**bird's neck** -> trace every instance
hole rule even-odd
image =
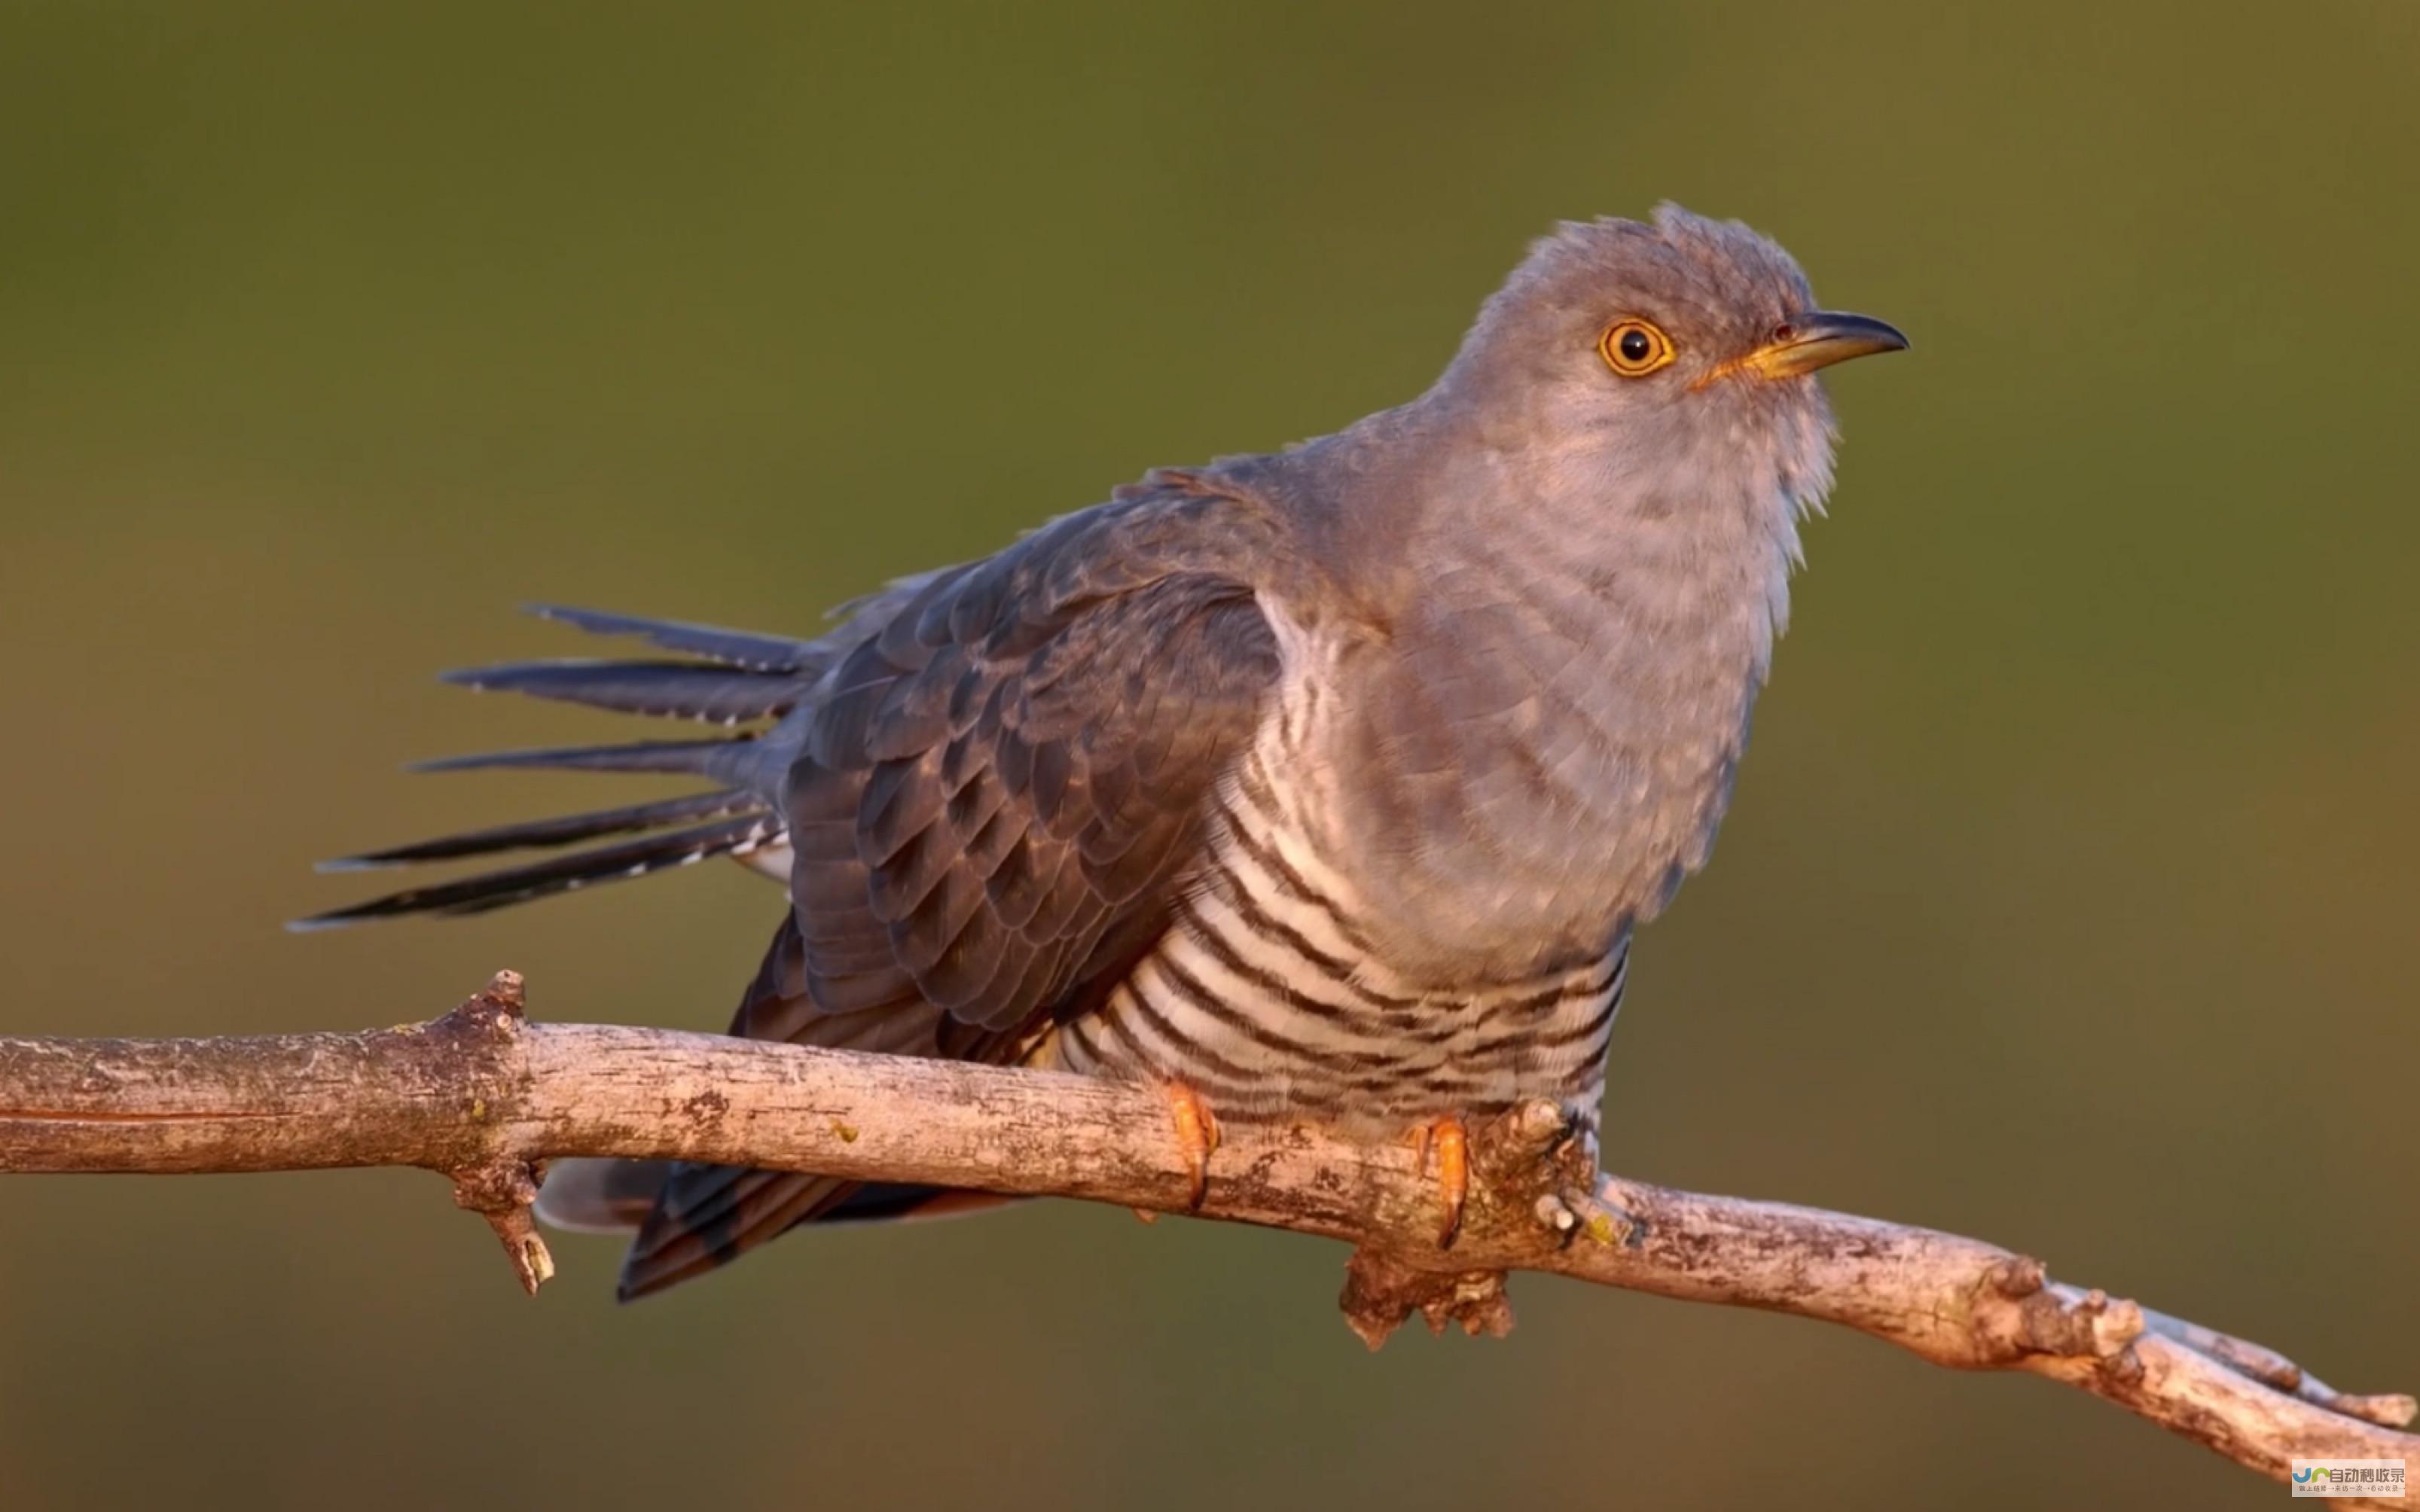
[[[1753,684],[1761,682],[1788,612],[1790,573],[1801,559],[1798,518],[1820,503],[1832,477],[1829,419],[1820,408],[1750,426],[1667,431],[1644,447],[1615,432],[1529,424],[1494,430],[1434,403],[1432,395],[1301,450],[1306,497],[1327,501],[1314,532],[1379,622],[1417,622],[1426,609],[1463,610],[1486,602],[1534,605],[1604,652],[1607,676],[1640,660],[1734,665]]]
[[[1448,436],[1430,440],[1406,426],[1379,446],[1329,459],[1358,473],[1355,486],[1318,491],[1347,501],[1325,529],[1358,548],[1338,554],[1370,612],[1377,671],[1354,688],[1368,728],[1342,741],[1369,810],[1350,822],[1395,857],[1383,883],[1390,906],[1426,930],[1533,931],[1550,918],[1559,940],[1457,940],[1455,948],[1524,949],[1581,941],[1655,913],[1709,853],[1787,608],[1788,576],[1797,554],[1796,504],[1780,456],[1675,453],[1652,474],[1616,452],[1572,444],[1548,456]],[[1443,805],[1461,819],[1385,833],[1397,817]],[[1571,866],[1575,827],[1598,837],[1588,869]],[[1466,834],[1466,855],[1436,842],[1437,834]]]

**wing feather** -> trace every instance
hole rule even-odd
[[[1253,496],[1186,474],[1167,474],[1096,509],[1061,518],[989,560],[915,579],[869,603],[823,680],[801,705],[803,756],[789,771],[783,809],[795,855],[791,914],[743,1004],[733,1032],[798,1042],[998,1061],[1020,1056],[1050,1023],[1085,1006],[1162,932],[1181,881],[1197,862],[1203,810],[1219,776],[1249,740],[1280,666],[1275,638],[1256,601],[1256,577],[1285,554],[1279,515]],[[799,1222],[848,1211],[852,1183],[796,1175],[681,1165],[671,1175],[623,1270],[623,1295],[642,1296],[734,1257]]]

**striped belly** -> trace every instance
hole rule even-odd
[[[1606,1048],[1625,980],[1627,938],[1584,959],[1565,958],[1512,980],[1422,981],[1388,967],[1345,879],[1322,862],[1302,812],[1317,793],[1282,795],[1258,748],[1221,793],[1208,822],[1208,861],[1175,908],[1170,929],[1094,1012],[1062,1025],[1034,1058],[1077,1072],[1183,1080],[1225,1120],[1323,1122],[1360,1137],[1380,1137],[1441,1115],[1488,1116],[1531,1097],[1556,1100],[1591,1130],[1596,1122]]]

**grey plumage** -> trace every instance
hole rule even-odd
[[[577,659],[516,663],[447,672],[442,680],[479,690],[517,692],[617,712],[733,726],[779,717],[793,707],[811,681],[788,672],[766,672],[682,661],[615,661]]]
[[[781,823],[759,810],[739,818],[667,832],[449,883],[408,890],[302,921],[298,927],[310,930],[413,913],[468,915],[578,889],[597,883],[632,878],[721,856],[740,856],[779,840]]]
[[[783,865],[792,902],[733,1027],[743,1036],[1179,1080],[1229,1119],[1315,1118],[1366,1134],[1546,1095],[1590,1128],[1633,933],[1708,856],[1785,615],[1799,520],[1831,483],[1830,419],[1813,368],[1905,343],[1879,323],[1818,312],[1793,262],[1746,228],[1664,208],[1653,221],[1567,224],[1516,270],[1430,393],[1318,441],[1150,477],[982,561],[919,576],[847,607],[830,634],[803,641],[573,609],[543,613],[704,660],[519,664],[462,680],[630,711],[770,725],[735,740],[511,753],[448,764],[690,772],[719,792],[371,854],[381,864],[650,831],[604,848],[374,902],[318,920],[480,908],[705,855],[751,849]],[[624,1271],[626,1296],[671,1285],[809,1218],[904,1213],[931,1195],[774,1173],[679,1166],[666,1180]],[[625,1212],[644,1172],[584,1184]]]
[[[563,623],[595,635],[640,637],[662,648],[758,671],[795,671],[817,670],[820,665],[817,641],[753,634],[680,622],[659,620],[558,605],[537,604],[524,607],[536,617]]]
[[[757,795],[744,791],[720,790],[692,795],[490,827],[323,862],[318,870],[334,873],[496,854],[504,851],[550,848],[615,834],[647,831],[672,825],[766,811],[766,801]]]

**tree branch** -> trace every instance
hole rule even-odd
[[[519,976],[503,972],[480,994],[431,1024],[363,1033],[190,1040],[0,1039],[0,1172],[220,1172],[409,1165],[447,1174],[460,1204],[487,1215],[528,1290],[553,1273],[528,1211],[543,1160],[574,1155],[674,1158],[1115,1203],[1147,1211],[1190,1211],[1191,1166],[1156,1088],[1068,1075],[781,1045],[676,1031],[526,1022]],[[1790,1205],[1683,1192],[1598,1174],[1550,1103],[1520,1107],[1475,1135],[1471,1197],[1452,1248],[1437,1247],[1442,1207],[1413,1145],[1355,1146],[1311,1128],[1244,1130],[1214,1153],[1201,1215],[1332,1237],[1356,1245],[1342,1302],[1349,1322],[1374,1347],[1415,1311],[1434,1328],[1501,1333],[1511,1326],[1503,1273],[1525,1269],[1691,1301],[1763,1308],[1849,1325],[1945,1366],[2024,1370],[2078,1386],[2278,1480],[2293,1458],[2420,1458],[2411,1396],[2341,1394],[2267,1349],[2048,1278],[2040,1262],[1970,1238]]]

